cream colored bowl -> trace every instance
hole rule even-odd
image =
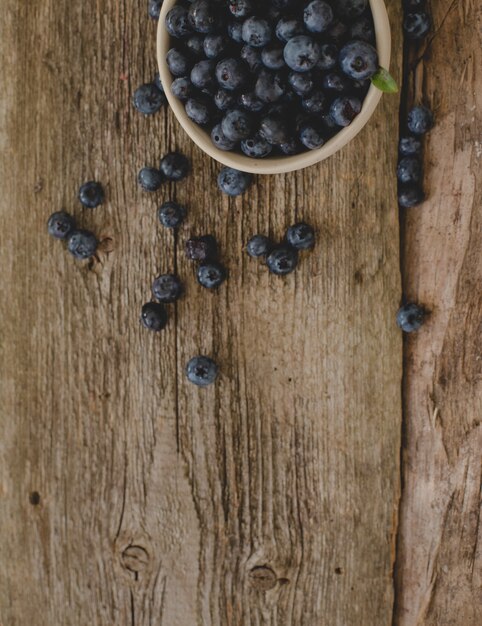
[[[293,156],[281,156],[263,159],[253,159],[238,153],[219,150],[213,145],[209,134],[188,118],[182,102],[172,95],[170,87],[173,79],[166,62],[166,54],[172,45],[171,38],[165,27],[165,18],[168,11],[176,4],[178,0],[164,0],[159,21],[157,37],[157,53],[160,76],[169,103],[177,119],[192,140],[206,153],[224,165],[247,172],[262,174],[272,174],[289,172],[307,167],[323,160],[335,153],[355,137],[369,120],[381,98],[382,92],[371,85],[364,101],[361,111],[351,124],[343,129],[321,147]],[[389,69],[391,43],[390,26],[384,0],[370,0],[375,29],[379,62],[382,67]]]

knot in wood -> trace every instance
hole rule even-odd
[[[137,574],[145,570],[149,563],[150,558],[146,549],[138,545],[130,545],[124,549],[121,555],[121,559],[123,567],[128,570]]]
[[[267,591],[275,587],[277,582],[277,577],[274,571],[270,567],[264,566],[253,567],[249,573],[249,579],[253,588],[262,591]]]

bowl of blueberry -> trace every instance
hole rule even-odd
[[[169,103],[178,121],[193,141],[206,153],[227,166],[251,173],[282,173],[307,167],[332,155],[358,134],[374,112],[383,91],[396,91],[396,85],[386,69],[389,65],[391,40],[389,23],[384,0],[164,0],[159,21],[157,47],[160,76]]]

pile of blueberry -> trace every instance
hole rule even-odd
[[[315,244],[315,233],[313,228],[309,225],[303,222],[298,222],[288,228],[283,242],[276,244],[268,237],[260,234],[255,235],[247,242],[246,249],[248,255],[254,258],[265,258],[267,266],[270,272],[276,275],[285,275],[294,271],[298,264],[298,259],[299,251],[312,249]]]
[[[90,231],[85,229],[77,228],[75,218],[64,210],[53,213],[49,218],[47,224],[47,228],[50,235],[57,239],[66,241],[68,250],[77,260],[84,260],[90,258],[96,253],[99,243],[95,235]],[[92,209],[100,205],[104,200],[104,192],[101,184],[95,181],[90,181],[83,184],[80,188],[78,197],[84,207]]]
[[[173,77],[172,93],[183,102],[189,118],[210,133],[213,144],[221,150],[241,152],[250,157],[263,158],[269,155],[291,155],[318,148],[352,121],[360,111],[372,77],[379,71],[373,20],[368,0],[234,0],[182,0],[167,13],[166,25],[174,46],[167,52],[167,63]]]
[[[138,183],[143,190],[151,192],[157,191],[166,181],[176,182],[180,181],[186,177],[190,169],[190,164],[188,158],[177,152],[170,152],[161,159],[159,168],[151,167],[143,167],[138,174]]]

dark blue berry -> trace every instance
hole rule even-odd
[[[163,305],[155,302],[148,302],[142,306],[140,321],[146,329],[156,332],[163,330],[166,326],[168,321],[168,316],[166,310]]]
[[[322,87],[327,90],[340,93],[348,91],[350,84],[349,79],[343,75],[333,72],[331,72],[323,76],[322,83]]]
[[[67,241],[67,246],[70,253],[78,260],[84,260],[94,255],[98,246],[98,242],[96,236],[90,231],[81,229],[70,231]]]
[[[427,13],[420,11],[421,12],[410,13],[406,14],[403,23],[403,30],[408,38],[416,40],[423,39],[428,33],[431,27],[431,21],[430,17]]]
[[[167,53],[166,57],[166,61],[170,71],[173,75],[177,77],[186,75],[189,71],[191,65],[186,55],[180,50],[176,48],[171,48]]]
[[[276,35],[278,39],[285,43],[295,36],[304,34],[304,30],[302,22],[294,18],[288,17],[282,17],[278,22],[276,26]]]
[[[333,69],[336,65],[338,60],[339,51],[336,45],[331,43],[327,43],[320,46],[320,56],[316,68],[323,70],[329,70]]]
[[[245,20],[242,27],[242,39],[247,44],[254,47],[263,47],[271,40],[272,34],[271,27],[267,20],[256,16],[252,16]]]
[[[194,57],[201,57],[204,52],[204,44],[205,38],[199,34],[195,34],[190,36],[187,40],[185,44],[187,51]]]
[[[425,198],[423,191],[419,185],[408,184],[406,185],[400,185],[398,191],[398,202],[400,207],[405,208],[410,208],[415,206],[423,202]]]
[[[186,216],[186,209],[177,203],[172,201],[166,201],[158,208],[158,219],[163,226],[167,228],[178,228],[182,223]]]
[[[417,138],[412,136],[401,137],[399,143],[399,151],[401,155],[406,156],[419,155],[421,151],[422,147],[421,141]]]
[[[262,61],[265,67],[272,70],[278,70],[282,69],[285,65],[283,54],[283,46],[276,44],[269,44],[262,49],[261,56]]]
[[[294,92],[299,95],[302,96],[309,94],[312,90],[314,86],[313,76],[312,76],[311,72],[302,73],[291,71],[288,75],[288,81]]]
[[[280,99],[286,93],[286,85],[283,77],[279,73],[275,73],[265,70],[264,70],[259,73],[255,86],[255,93],[259,99],[266,103],[273,103]]]
[[[228,5],[230,11],[234,17],[239,18],[248,17],[253,11],[253,5],[252,0],[229,0]]]
[[[278,145],[286,143],[290,137],[290,132],[287,121],[285,120],[283,116],[276,113],[272,113],[262,118],[260,125],[260,135],[269,143],[273,145]]]
[[[421,135],[426,133],[434,126],[434,121],[432,112],[424,106],[415,106],[409,112],[407,118],[407,125],[410,132],[417,135]]]
[[[191,5],[188,15],[189,23],[195,31],[205,34],[212,33],[217,30],[219,25],[218,10],[216,4],[207,0],[195,0]]]
[[[378,55],[376,49],[370,44],[364,41],[352,41],[341,48],[339,58],[339,63],[342,71],[350,77],[356,80],[363,80],[372,76],[378,69]]]
[[[337,0],[336,5],[336,9],[339,15],[345,18],[352,19],[356,18],[362,15],[366,8],[369,0]]]
[[[209,357],[200,355],[190,359],[186,366],[186,376],[190,382],[200,387],[206,387],[215,382],[219,372],[219,369],[216,363]]]
[[[238,59],[228,58],[220,61],[216,66],[215,72],[216,78],[221,88],[231,91],[239,89],[245,82],[247,77],[246,67]]]
[[[243,22],[241,21],[234,20],[229,23],[227,28],[229,37],[236,42],[239,43],[243,42],[242,30],[243,26]]]
[[[192,84],[189,78],[185,77],[176,78],[171,85],[171,90],[174,96],[183,101],[187,100],[191,96],[193,91]]]
[[[183,292],[183,287],[179,277],[173,274],[165,274],[157,277],[152,284],[152,293],[155,299],[164,304],[172,303],[179,299]]]
[[[81,185],[78,196],[80,201],[85,207],[90,208],[95,208],[104,202],[104,193],[102,185],[98,182],[94,181],[89,181]]]
[[[160,165],[160,170],[166,179],[173,181],[179,181],[185,178],[189,172],[190,168],[190,163],[188,158],[183,154],[176,152],[167,153],[161,160]]]
[[[292,37],[285,45],[283,53],[286,64],[294,71],[304,72],[311,70],[317,63],[320,57],[320,45],[312,38],[305,35]]]
[[[248,111],[253,112],[259,112],[264,108],[265,104],[258,98],[254,92],[247,92],[249,93],[244,93],[239,96],[239,104]]]
[[[290,138],[287,142],[279,145],[279,148],[283,154],[287,156],[291,156],[295,155],[299,153],[301,149],[300,143],[294,138]]]
[[[294,248],[287,246],[279,246],[270,252],[266,259],[267,266],[270,272],[276,275],[285,275],[294,271],[298,262],[298,253]]]
[[[229,139],[233,141],[239,141],[248,137],[249,137],[253,129],[252,118],[248,112],[239,109],[235,109],[227,112],[223,118],[221,124],[224,135]]]
[[[241,50],[240,56],[246,63],[251,71],[252,72],[256,72],[262,65],[261,54],[260,50],[247,45],[245,45]]]
[[[241,149],[244,154],[252,158],[264,158],[268,156],[272,151],[272,147],[270,143],[265,140],[262,136],[258,134],[251,138],[246,139],[241,142]]]
[[[308,31],[315,33],[321,33],[326,31],[332,23],[334,18],[332,9],[330,5],[322,0],[312,0],[305,8],[303,13],[304,23]]]
[[[408,303],[400,308],[397,313],[396,318],[397,324],[402,331],[409,333],[419,330],[425,321],[426,313],[423,307],[414,303]]]
[[[202,60],[195,64],[192,69],[190,75],[192,84],[201,89],[208,87],[214,83],[214,74],[215,62],[212,60]]]
[[[193,237],[188,240],[185,245],[185,253],[188,260],[203,262],[209,260],[214,260],[217,256],[218,251],[217,248],[217,243],[214,237],[210,235],[206,235],[201,237]]]
[[[268,255],[273,248],[273,244],[271,240],[267,237],[263,235],[255,235],[251,237],[246,246],[246,250],[249,256],[256,258]]]
[[[225,53],[229,46],[229,42],[226,36],[219,34],[210,34],[205,37],[203,45],[204,52],[205,56],[209,59],[215,59],[219,57]]]
[[[315,241],[315,233],[313,227],[303,222],[299,222],[289,227],[286,234],[286,239],[289,245],[299,250],[305,250],[313,248]]]
[[[330,115],[338,126],[348,126],[359,113],[361,110],[361,103],[358,98],[346,96],[337,98],[333,101],[330,110]]]
[[[223,89],[219,89],[214,96],[214,103],[217,108],[221,111],[226,111],[234,107],[236,100],[235,96],[233,93]]]
[[[251,185],[253,178],[251,174],[227,167],[222,169],[218,175],[218,179],[217,180],[219,189],[224,193],[230,196],[237,196],[243,194],[248,188]]]
[[[186,113],[189,118],[194,122],[199,125],[204,126],[208,124],[210,120],[210,109],[207,103],[204,99],[198,98],[189,98],[186,103],[185,108]]]
[[[216,124],[213,128],[211,132],[211,139],[215,147],[221,150],[226,151],[230,151],[234,149],[236,145],[236,142],[229,139],[223,133],[221,124]]]
[[[397,178],[400,183],[418,183],[421,178],[421,163],[417,156],[407,156],[401,158],[398,163],[397,170]]]
[[[371,43],[375,43],[375,33],[374,29],[373,20],[367,16],[363,16],[353,23],[350,28],[350,34],[352,39],[361,40]]]
[[[166,15],[165,25],[168,32],[171,36],[178,38],[184,38],[192,32],[188,17],[188,11],[183,5],[175,5]]]
[[[320,114],[325,110],[326,106],[326,97],[322,91],[317,90],[302,98],[302,106],[305,111],[310,114],[316,115]]]
[[[133,105],[138,111],[146,115],[150,115],[156,112],[167,102],[164,93],[157,87],[155,83],[146,83],[137,88],[133,96]]]
[[[225,280],[227,276],[226,269],[221,264],[216,261],[206,261],[201,263],[197,269],[197,279],[200,285],[208,289],[215,289],[221,285]]]
[[[149,0],[148,5],[148,11],[149,17],[155,20],[159,19],[161,9],[163,4],[163,0]]]
[[[331,39],[338,44],[339,43],[346,38],[348,31],[348,26],[344,22],[335,20],[332,24],[329,29],[325,35]]]
[[[139,171],[138,178],[138,182],[142,189],[150,192],[157,191],[161,186],[165,180],[164,176],[158,169],[150,167],[144,167]]]
[[[324,136],[319,124],[316,121],[311,123],[307,123],[302,125],[299,132],[299,138],[301,142],[307,149],[312,150],[316,149],[320,147],[324,144]]]
[[[64,211],[60,211],[58,212],[54,212],[49,218],[47,224],[48,233],[55,238],[60,239],[66,239],[75,227],[75,219],[71,215]]]

